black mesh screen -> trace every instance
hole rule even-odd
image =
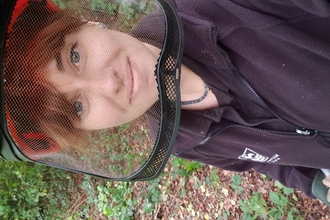
[[[18,150],[29,160],[53,166],[116,180],[134,180],[149,179],[157,176],[165,165],[173,146],[179,121],[180,103],[179,93],[180,61],[182,50],[182,36],[180,24],[176,14],[166,1],[101,1],[97,3],[83,0],[69,0],[57,1],[53,3],[38,1],[27,1],[26,5],[17,4],[14,8],[11,21],[7,30],[6,45],[4,52],[3,67],[6,129]]]

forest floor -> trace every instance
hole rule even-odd
[[[231,219],[235,220],[242,219],[243,213],[240,207],[239,200],[246,201],[252,196],[254,192],[259,192],[264,200],[267,204],[264,209],[269,210],[272,205],[269,196],[269,191],[279,191],[275,185],[275,181],[265,178],[258,174],[252,171],[245,172],[239,174],[242,179],[241,185],[244,189],[241,193],[237,193],[231,186],[233,177],[235,173],[222,170],[217,171],[221,184],[217,192],[217,187],[208,187],[204,185],[196,186],[197,182],[208,177],[214,168],[204,165],[201,171],[194,173],[195,178],[191,176],[185,184],[185,196],[179,196],[182,191],[182,186],[180,182],[183,178],[178,178],[174,181],[172,181],[167,201],[159,204],[153,217],[143,216],[143,212],[136,213],[136,219],[163,219],[168,220],[187,219]],[[294,204],[302,219],[321,220],[330,218],[330,208],[318,200],[308,198],[301,190],[296,190],[289,196],[289,200]],[[139,194],[139,187],[143,187],[144,184],[136,184],[136,189],[135,193]],[[283,216],[283,219],[287,219],[287,216]],[[251,202],[250,205],[256,205]]]
[[[285,191],[278,182],[264,176],[258,174],[253,171],[249,171],[241,173],[235,173],[218,169],[207,165],[201,166],[197,169],[187,172],[187,166],[182,175],[178,175],[178,171],[173,168],[173,163],[168,163],[162,176],[157,182],[135,182],[129,187],[133,187],[128,197],[136,199],[133,209],[133,214],[128,218],[117,218],[122,219],[155,220],[153,219],[175,220],[182,219],[186,220],[205,219],[227,219],[231,220],[244,219],[273,219],[274,212],[279,212],[279,219],[302,219],[319,220],[330,219],[330,208],[318,200],[308,198],[302,191],[298,190]],[[75,185],[77,186],[83,182],[83,175],[79,174],[73,174]],[[105,216],[103,212],[95,214],[95,207],[92,219],[114,219]],[[73,189],[72,194],[72,199],[76,199],[81,195],[85,193],[79,189]],[[91,180],[97,189],[100,180],[95,178]],[[259,217],[253,218],[246,217],[250,211],[251,216],[260,214]],[[83,201],[77,201],[81,207],[86,206]],[[146,203],[147,197],[150,202],[153,197],[156,202]],[[114,195],[109,195],[109,202]],[[80,207],[74,207],[78,212]],[[150,209],[147,212],[148,204]],[[88,197],[84,199],[88,202]]]

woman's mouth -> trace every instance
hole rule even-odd
[[[127,59],[127,64],[128,70],[127,68],[128,73],[127,80],[129,80],[129,82],[127,84],[128,88],[127,89],[127,94],[130,104],[134,98],[136,91],[136,82],[135,75],[133,70],[132,65],[128,57]]]
[[[129,98],[130,96],[130,101],[132,101],[136,95],[137,94],[139,85],[138,84],[138,74],[133,63],[128,59],[128,63],[130,75],[131,83],[130,82],[131,87],[130,89],[130,93]]]

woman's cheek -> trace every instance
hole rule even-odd
[[[114,124],[121,123],[115,121],[117,117],[116,116],[117,112],[109,102],[105,99],[99,98],[100,99],[95,98],[94,100],[90,100],[88,110],[84,113],[86,113],[86,115],[82,117],[81,124],[82,128],[85,129],[89,130],[102,129],[112,127],[116,125]]]

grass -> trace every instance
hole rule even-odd
[[[189,184],[195,189],[206,194],[211,190],[219,204],[223,203],[226,196],[231,193],[240,194],[244,191],[242,178],[237,174],[232,176],[230,183],[226,184],[221,182],[217,173],[217,169],[212,169],[208,176],[202,178],[195,175],[203,170],[202,164],[178,158],[172,158],[168,166],[160,177],[148,182],[117,182],[107,181],[79,174],[75,174],[65,171],[29,163],[1,161],[0,204],[0,219],[95,219],[95,216],[102,216],[102,219],[118,219],[125,220],[133,219],[138,213],[147,216],[155,216],[155,211],[159,210],[160,204],[165,204],[171,196],[184,199],[192,196],[187,191]],[[275,182],[276,190],[270,190],[266,201],[259,192],[253,192],[249,198],[238,200],[242,219],[280,219],[284,216],[288,219],[302,219],[295,207],[294,191]],[[198,210],[191,203],[180,208],[198,217]],[[234,214],[226,210],[218,209],[218,219],[226,219]],[[173,185],[178,185],[176,194],[171,191]],[[207,219],[208,215],[203,217]]]

